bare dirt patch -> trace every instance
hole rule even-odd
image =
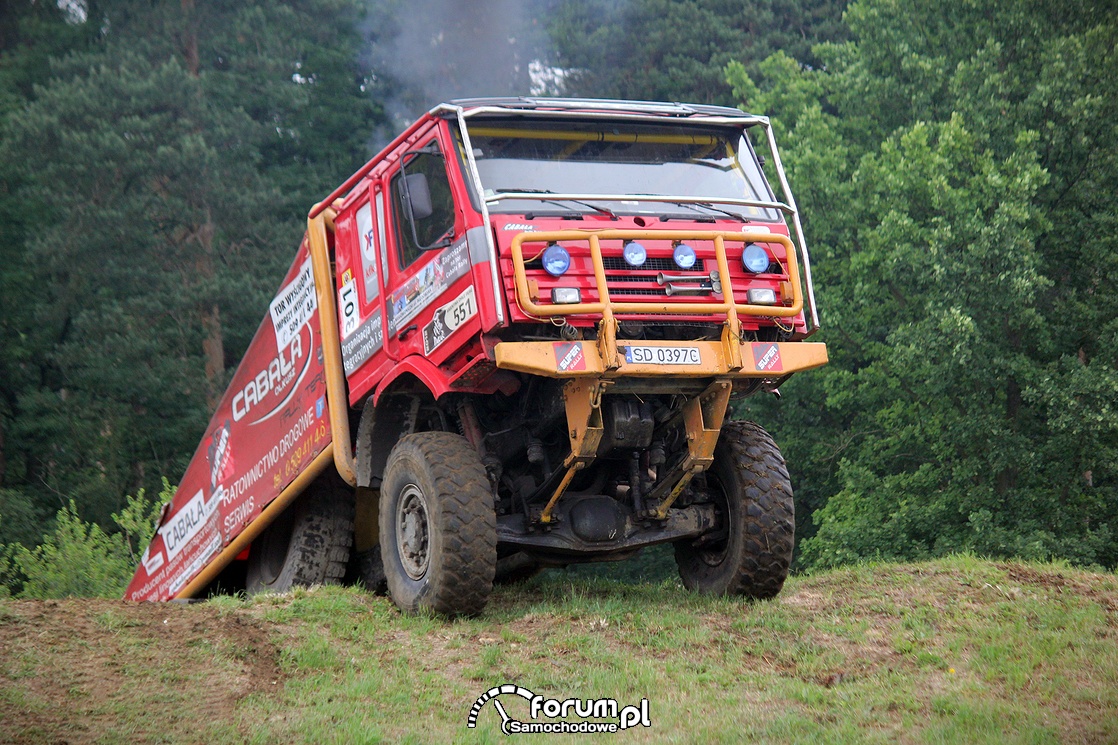
[[[1106,575],[1079,573],[1065,573],[1055,569],[1048,569],[1014,563],[1002,563],[995,566],[1006,572],[1008,578],[1023,585],[1038,587],[1058,595],[1070,593],[1087,598],[1099,605],[1107,615],[1109,625],[1113,627],[1118,626],[1118,581],[1111,575]]]
[[[88,742],[108,738],[129,741],[164,739],[188,741],[199,739],[207,726],[234,726],[234,705],[250,693],[275,691],[281,682],[277,654],[265,628],[255,618],[205,605],[143,604],[101,600],[64,600],[56,601],[7,601],[0,608],[0,742]]]

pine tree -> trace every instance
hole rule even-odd
[[[746,62],[752,72],[756,63],[781,50],[808,65],[818,64],[811,45],[823,41],[838,41],[845,38],[845,29],[839,21],[846,0],[751,0],[745,3],[722,0],[561,0],[553,12],[549,24],[558,52],[558,65],[570,70],[569,94],[593,97],[643,99],[731,105],[735,103],[723,71],[730,61]]]
[[[87,19],[72,23],[85,43],[69,45],[69,55],[52,50],[49,71],[31,98],[7,118],[0,161],[12,165],[18,203],[38,209],[34,229],[6,247],[27,257],[22,280],[35,289],[18,322],[18,332],[31,339],[21,364],[27,371],[11,396],[6,443],[18,442],[24,489],[37,492],[41,504],[73,498],[83,515],[104,521],[128,491],[158,486],[160,476],[180,474],[216,401],[256,327],[300,237],[308,208],[361,163],[377,111],[361,91],[368,74],[358,67],[360,6],[347,0],[288,3],[154,4],[125,0],[89,3]]]

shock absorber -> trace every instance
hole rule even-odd
[[[641,455],[639,451],[633,451],[629,463],[629,485],[634,513],[638,515],[642,513],[644,508],[643,504],[642,489],[640,474],[640,461]]]

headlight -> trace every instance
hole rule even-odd
[[[675,263],[680,269],[687,270],[692,268],[696,262],[696,253],[692,247],[683,243],[676,245],[673,251],[673,259]]]
[[[747,291],[747,303],[757,305],[776,305],[776,294],[774,290],[770,288],[752,288]]]
[[[750,244],[745,247],[742,256],[742,262],[745,269],[753,273],[761,273],[767,270],[770,264],[770,260],[768,255],[764,248],[755,244]]]
[[[581,302],[580,291],[578,288],[552,288],[551,293],[552,304],[576,304]]]
[[[543,252],[542,259],[543,268],[550,274],[557,277],[565,273],[570,268],[570,256],[566,249],[557,244],[552,244]]]
[[[625,244],[623,251],[623,255],[626,262],[633,267],[639,267],[643,265],[647,258],[647,253],[645,247],[636,241]]]

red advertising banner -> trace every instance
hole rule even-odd
[[[270,312],[257,331],[184,474],[173,501],[164,508],[158,530],[144,554],[124,597],[131,600],[168,600],[174,597],[326,448],[331,439],[318,309],[308,248],[305,240],[270,307]]]

